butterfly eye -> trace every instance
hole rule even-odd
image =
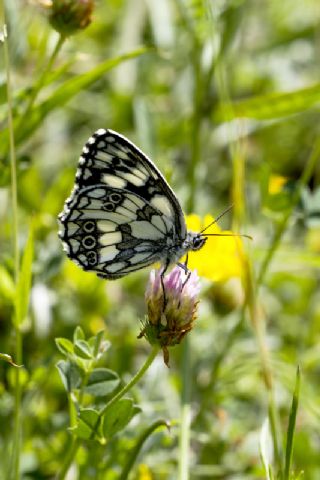
[[[204,244],[206,240],[207,239],[199,236],[196,236],[193,240],[193,250],[199,250]]]

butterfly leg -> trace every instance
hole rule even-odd
[[[163,271],[162,271],[160,276],[162,289],[163,293],[163,307],[162,311],[164,312],[167,302],[165,287],[164,282],[164,277],[166,272],[168,268],[170,263],[169,264],[168,260],[164,266]]]
[[[181,290],[181,292],[189,280],[189,279],[191,275],[191,270],[189,270],[187,265],[188,263],[188,253],[186,256],[186,259],[184,263],[178,263],[177,265],[181,268],[183,269],[186,274],[187,275],[185,280],[182,285]]]

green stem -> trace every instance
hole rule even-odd
[[[257,280],[257,287],[259,287],[263,282],[266,273],[275,253],[279,246],[281,240],[293,211],[300,199],[301,193],[304,187],[306,186],[312,175],[320,155],[320,139],[317,139],[299,181],[292,200],[291,206],[285,214],[275,233],[270,247],[268,250],[260,269]]]
[[[56,476],[56,480],[64,480],[74,459],[79,448],[81,444],[81,442],[79,438],[73,438],[71,443],[70,448],[66,456],[65,461],[60,471]]]
[[[278,414],[274,396],[272,371],[270,367],[269,354],[265,339],[265,321],[259,308],[257,302],[257,290],[253,284],[252,269],[248,262],[246,266],[246,281],[247,303],[250,320],[256,336],[260,359],[263,379],[268,396],[268,414],[273,445],[274,455],[277,473],[280,479],[283,472],[282,465],[281,446],[278,441],[280,437]]]
[[[190,435],[191,413],[191,404],[190,406],[191,395],[190,360],[190,345],[189,338],[186,337],[182,345],[182,383],[181,406],[181,420],[179,446],[179,461],[178,480],[187,480],[189,477],[189,457]]]
[[[300,388],[300,370],[299,365],[297,368],[295,389],[294,389],[291,408],[287,432],[286,452],[285,459],[286,459],[285,463],[284,480],[290,480],[290,473],[292,460],[293,450],[294,435],[295,431],[296,421],[297,414],[299,402]]]
[[[156,356],[159,351],[159,346],[153,346],[152,350],[143,365],[137,373],[128,384],[123,387],[106,405],[99,413],[99,418],[96,424],[93,428],[92,433],[92,438],[93,438],[98,427],[101,418],[109,407],[115,403],[127,393],[142,377],[148,369],[152,363]],[[63,480],[65,477],[68,471],[81,444],[80,439],[73,438],[72,443],[69,450],[62,468],[56,478],[58,480]]]
[[[203,100],[201,67],[199,57],[199,51],[197,50],[195,44],[194,48],[193,59],[193,66],[195,83],[194,100],[194,109],[192,118],[190,135],[191,141],[191,157],[187,173],[189,185],[189,196],[187,204],[187,212],[192,212],[194,208],[196,192],[197,190],[197,169],[200,158],[201,143],[202,107]]]
[[[31,111],[35,101],[40,91],[44,85],[46,79],[52,68],[56,58],[66,38],[60,34],[58,40],[50,57],[49,58],[47,63],[33,89],[29,98],[25,112],[21,116],[18,124],[18,128],[26,121]]]
[[[125,480],[127,479],[139,453],[145,442],[153,432],[159,428],[164,426],[169,429],[168,423],[164,420],[157,420],[146,429],[141,435],[138,439],[137,443],[130,452],[128,456],[120,477],[119,476],[119,480]]]
[[[17,188],[17,173],[14,132],[11,89],[10,59],[9,52],[6,25],[4,2],[1,2],[1,6],[3,22],[3,35],[4,59],[6,75],[6,88],[8,108],[9,141],[10,149],[11,181],[12,224],[13,240],[14,274],[15,284],[17,285],[19,270],[20,259],[19,255],[18,232],[18,211]],[[20,368],[15,368],[15,390],[14,413],[14,420],[13,441],[11,459],[11,470],[10,474],[11,478],[18,480],[20,475],[20,459],[21,437],[21,397]],[[22,365],[22,337],[19,325],[15,325],[15,361],[18,365]]]
[[[152,363],[159,351],[159,346],[155,345],[152,349],[144,364],[137,373],[131,380],[131,381],[120,390],[106,405],[99,413],[99,417],[101,418],[109,407],[115,403],[120,399],[141,379]]]

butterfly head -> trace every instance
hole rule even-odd
[[[186,241],[188,250],[195,251],[199,250],[203,247],[207,240],[207,237],[204,236],[200,233],[188,232],[187,239]]]

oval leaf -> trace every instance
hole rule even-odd
[[[124,398],[109,407],[106,411],[103,417],[103,433],[106,438],[110,438],[125,427],[130,421],[137,412],[134,408],[133,400]]]
[[[95,396],[104,396],[109,394],[115,390],[118,386],[120,381],[117,374],[111,370],[104,368],[97,368],[91,373],[87,384],[85,388],[85,392]]]
[[[99,421],[99,413],[97,410],[90,408],[81,409],[79,414],[77,426],[73,430],[73,431],[77,437],[88,440],[102,437],[98,434],[101,432],[101,424]]]
[[[72,343],[72,342],[65,338],[56,338],[55,341],[57,347],[61,353],[67,356],[74,353],[74,347]]]
[[[81,358],[88,360],[91,360],[92,358],[92,352],[90,347],[88,343],[84,340],[77,340],[74,345],[74,353]]]
[[[65,388],[68,393],[75,389],[79,387],[81,383],[83,374],[79,367],[75,363],[68,361],[61,360],[56,365],[60,375],[62,381]]]

